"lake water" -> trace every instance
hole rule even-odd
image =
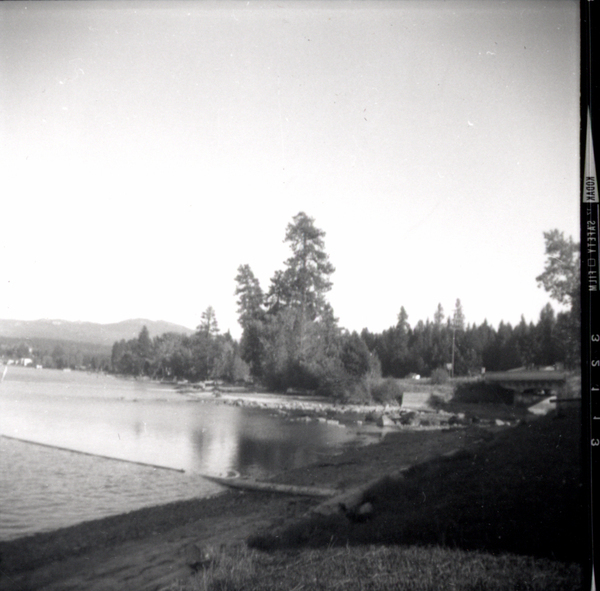
[[[148,506],[195,497],[206,497],[221,491],[221,487],[202,478],[201,473],[217,474],[235,470],[244,475],[261,478],[273,472],[314,462],[322,455],[357,440],[357,430],[318,422],[293,422],[271,411],[231,406],[210,401],[199,401],[191,395],[181,394],[171,386],[145,381],[127,380],[105,375],[11,367],[0,387],[0,434],[7,437],[0,437],[0,540],[6,540]],[[170,470],[101,458],[65,450],[72,450],[175,469]],[[15,440],[8,437],[65,448],[60,450]]]

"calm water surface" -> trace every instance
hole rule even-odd
[[[208,401],[201,402],[166,385],[93,374],[11,367],[0,387],[0,434],[62,448],[183,470],[184,473],[78,454],[0,437],[0,539],[6,540],[160,503],[215,494],[222,488],[201,478],[200,473],[223,473],[232,470],[254,477],[263,477],[274,471],[306,465],[325,453],[356,440],[356,431],[318,422],[302,423],[290,421],[269,411],[236,407]]]

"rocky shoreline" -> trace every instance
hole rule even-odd
[[[445,400],[433,392],[425,396],[420,392],[418,401],[399,404],[348,404],[332,402],[313,396],[293,397],[263,393],[241,389],[200,389],[189,386],[180,386],[178,390],[193,400],[261,410],[268,410],[292,421],[301,422],[315,421],[339,426],[343,428],[350,425],[376,426],[382,428],[438,429],[476,424],[484,426],[512,426],[521,419],[514,413],[508,413],[507,418],[497,418],[497,407],[492,416],[488,416],[486,405],[471,405],[479,408],[465,410],[447,410],[443,408]]]

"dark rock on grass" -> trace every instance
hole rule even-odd
[[[191,543],[185,549],[185,559],[186,563],[194,573],[210,567],[214,561],[214,555],[212,549],[198,543]]]
[[[342,504],[340,506],[341,511],[352,523],[363,523],[373,518],[374,514],[374,507],[373,503],[369,501],[365,501],[355,508],[349,508]]]

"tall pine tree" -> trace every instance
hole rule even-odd
[[[262,366],[263,348],[260,335],[264,332],[264,295],[259,283],[249,265],[240,265],[235,279],[236,283],[235,295],[238,296],[238,317],[239,323],[242,328],[242,335],[240,343],[240,354],[242,359],[250,365],[251,374],[255,377],[262,377]]]
[[[269,296],[269,303],[272,308],[293,310],[295,318],[294,329],[298,353],[302,354],[307,323],[320,319],[327,311],[327,303],[325,295],[332,287],[331,276],[335,270],[324,247],[325,232],[315,227],[314,220],[301,211],[287,227],[284,241],[289,245],[293,255],[285,261],[285,270],[277,272],[272,280]]]

